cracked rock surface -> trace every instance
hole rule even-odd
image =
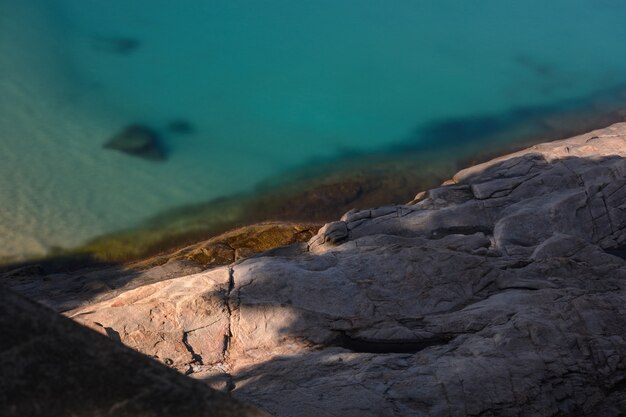
[[[7,417],[166,417],[172,416],[189,417],[262,417],[266,414],[188,378],[147,357],[109,340],[42,306],[20,296],[8,289],[0,286],[0,416]]]
[[[129,264],[114,264],[97,266],[83,265],[68,269],[67,262],[44,261],[2,271],[0,267],[0,284],[8,287],[29,298],[39,302],[56,311],[63,312],[85,305],[109,299],[123,292],[149,284],[183,276],[191,275],[213,267],[227,265],[258,253],[299,242],[305,242],[319,230],[320,224],[310,223],[275,222],[263,222],[234,229],[204,241],[176,250],[149,257]]]
[[[105,301],[67,312],[76,320],[199,379],[253,403],[276,416],[621,416],[626,410],[626,182],[626,123],[565,140],[543,144],[463,170],[443,186],[419,194],[409,204],[349,212],[339,221],[326,225],[307,244],[256,256],[229,266],[142,286]]]

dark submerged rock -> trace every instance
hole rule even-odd
[[[164,161],[167,157],[162,147],[158,133],[144,125],[134,124],[127,127],[104,144],[104,148],[111,149],[126,153],[133,156],[155,161]]]
[[[94,48],[98,50],[121,55],[127,55],[137,50],[140,46],[140,42],[138,39],[130,37],[96,37],[94,40]]]
[[[192,134],[195,132],[195,128],[192,123],[186,120],[182,119],[176,119],[178,120],[173,120],[169,123],[167,127],[170,132],[178,134]]]

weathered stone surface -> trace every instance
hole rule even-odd
[[[348,225],[343,221],[339,221],[335,222],[329,223],[322,227],[321,232],[316,235],[322,238],[319,242],[321,244],[328,242],[335,243],[345,240],[348,236]]]
[[[192,372],[191,366],[223,362],[224,358],[225,341],[229,335],[229,322],[227,306],[225,300],[229,285],[229,271],[225,269],[218,269],[210,272],[143,286],[124,292],[117,297],[99,304],[96,312],[89,306],[71,316],[79,322],[184,372]]]
[[[6,285],[24,295],[60,312],[76,308],[82,305],[106,300],[124,292],[142,286],[182,276],[192,275],[212,267],[224,265],[252,256],[257,253],[309,240],[322,225],[314,223],[266,222],[237,228],[184,248],[125,265],[113,265],[106,267],[88,267],[70,271],[57,271],[44,265],[33,264],[9,270],[0,274],[0,283]]]
[[[548,415],[619,416],[626,407],[626,261],[619,256],[626,243],[626,123],[589,134],[537,146],[459,172],[450,183],[419,196],[412,204],[349,212],[339,221],[328,224],[304,246],[262,255],[204,273],[151,284],[67,313],[84,323],[114,330],[123,342],[154,356],[153,336],[165,339],[158,358],[171,357],[171,365],[279,416],[544,416]],[[206,336],[186,341],[198,357],[181,351],[181,334],[199,323],[209,325]],[[152,320],[151,308],[158,308],[164,320]],[[194,316],[209,313],[211,321],[199,316],[193,326],[186,324]]]
[[[437,238],[452,233],[466,234],[481,231],[494,237],[494,247],[510,255],[521,254],[528,255],[528,250],[556,233],[571,234],[606,247],[615,246],[626,243],[626,236],[623,231],[626,221],[626,188],[623,181],[626,170],[624,136],[625,124],[618,124],[604,130],[566,140],[540,145],[466,169],[455,175],[453,183],[433,190],[410,206],[396,206],[397,211],[389,209],[373,216],[370,210],[369,219],[355,227],[348,227],[350,241],[365,235],[386,233]],[[324,247],[326,233],[323,228],[320,234],[311,240],[312,251]],[[352,214],[345,219],[348,223],[359,216]],[[400,209],[408,210],[406,215],[400,215]]]
[[[31,301],[27,300],[5,288],[0,288],[0,413],[3,417],[50,416],[100,417],[215,416],[266,416],[266,414],[181,375],[140,354],[107,339]]]
[[[148,127],[141,125],[135,124],[127,127],[104,144],[104,149],[112,149],[134,156],[156,161],[162,161],[166,159],[166,155],[164,151],[158,134],[153,130]]]
[[[136,263],[132,266],[142,268],[170,262],[185,261],[200,265],[203,269],[229,264],[235,261],[248,257],[257,253],[300,242],[305,242],[317,233],[322,224],[314,223],[268,222],[264,222],[234,229],[207,240],[164,255],[153,257],[147,260]]]

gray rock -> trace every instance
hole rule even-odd
[[[346,239],[348,236],[348,227],[345,221],[338,221],[337,222],[329,223],[323,226],[315,237],[315,241],[323,243],[329,243],[334,244]]]

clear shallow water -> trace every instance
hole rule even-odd
[[[163,210],[252,189],[259,182],[322,158],[332,158],[347,152],[380,152],[413,145],[423,139],[412,132],[426,128],[434,145],[455,139],[427,127],[449,120],[470,120],[489,115],[515,114],[515,109],[554,109],[625,83],[626,3],[614,0],[567,0],[539,1],[487,0],[478,2],[397,0],[269,1],[137,0],[130,2],[95,0],[0,0],[0,258],[40,254],[56,246],[71,247],[105,232],[130,227]],[[140,122],[159,130],[168,153],[168,161],[157,163],[102,149],[102,144],[126,125]],[[166,125],[177,118],[187,120],[195,127],[192,135],[167,132]],[[128,48],[120,48],[119,40],[133,40]],[[471,139],[480,142],[480,125]]]

